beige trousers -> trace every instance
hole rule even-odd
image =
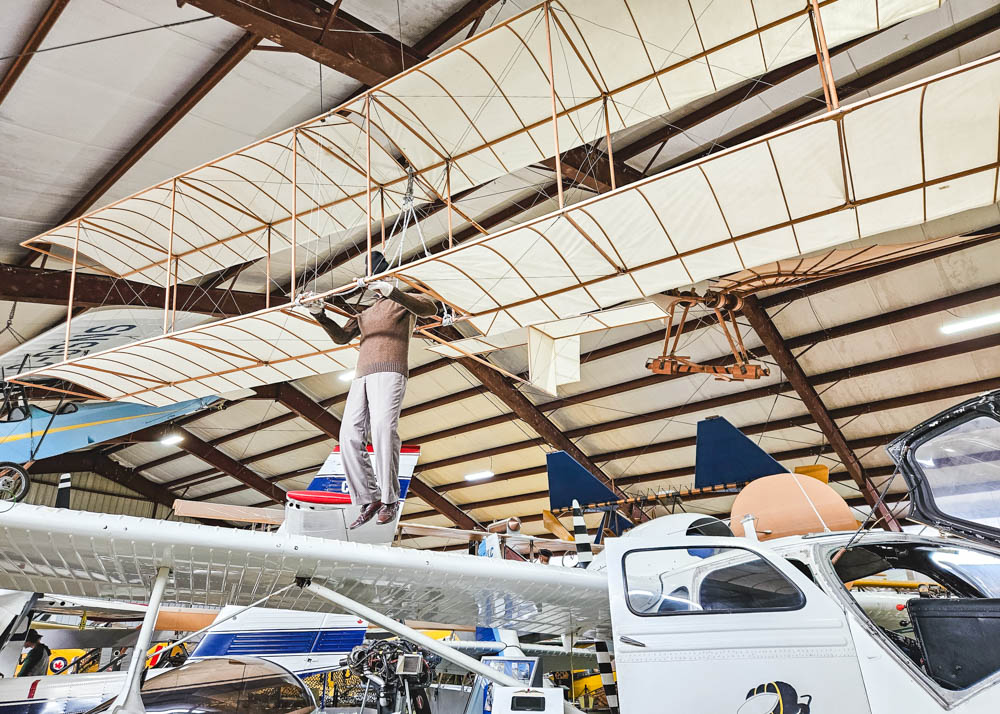
[[[340,433],[340,449],[349,487],[354,505],[361,505],[375,502],[394,503],[399,500],[400,487],[398,475],[401,440],[398,434],[398,423],[407,380],[404,375],[394,372],[379,372],[354,379],[350,388],[343,415]],[[368,454],[367,445],[370,440],[374,454]]]

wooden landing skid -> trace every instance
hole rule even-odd
[[[668,303],[665,307],[668,317],[661,356],[647,360],[646,367],[656,374],[677,375],[699,373],[715,375],[718,380],[726,381],[756,379],[769,375],[769,369],[762,365],[751,363],[749,353],[745,346],[735,314],[742,307],[743,297],[733,292],[706,292],[702,297],[692,291],[671,291],[665,295]],[[710,310],[726,338],[732,352],[735,363],[730,365],[712,365],[696,363],[686,356],[677,355],[676,351],[691,309],[695,306],[701,306]],[[677,317],[677,307],[683,308]]]
[[[687,360],[687,358],[673,355],[664,355],[647,360],[646,367],[656,374],[676,375],[700,373],[717,375],[720,380],[736,380],[757,379],[769,375],[769,368],[754,364],[738,364],[723,366],[698,364]]]

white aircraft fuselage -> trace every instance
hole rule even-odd
[[[607,571],[621,712],[671,711],[754,714],[821,714],[825,712],[935,714],[950,712],[974,714],[996,712],[1000,704],[1000,661],[994,672],[972,684],[950,681],[932,668],[941,657],[909,656],[896,642],[915,643],[910,637],[887,632],[886,597],[854,593],[847,588],[832,562],[833,556],[853,541],[850,553],[911,552],[945,564],[940,574],[967,578],[975,588],[1000,584],[1000,548],[960,539],[871,531],[859,535],[843,532],[790,537],[763,543],[751,538],[668,535],[698,516],[667,516],[637,527],[623,538],[606,540],[606,549],[590,568]],[[906,595],[896,595],[900,600],[898,631],[910,630]],[[923,632],[923,645],[932,654],[941,649],[940,632]],[[980,600],[982,607],[1000,617],[1000,600]],[[958,603],[956,595],[935,600],[945,606]],[[863,575],[880,564],[857,564]],[[908,597],[927,602],[915,588]],[[952,644],[960,643],[964,632],[955,631]],[[949,560],[969,567],[951,568]]]

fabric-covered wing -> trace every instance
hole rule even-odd
[[[356,365],[358,353],[354,345],[337,345],[321,326],[301,309],[284,306],[224,320],[114,348],[58,364],[23,373],[16,378],[46,378],[63,379],[81,386],[109,399],[159,406],[186,400],[352,368]]]
[[[978,231],[966,236],[956,236],[916,243],[873,245],[856,248],[824,251],[815,255],[782,260],[722,277],[715,281],[715,287],[720,290],[747,293],[773,288],[793,286],[881,265],[916,256],[922,253],[961,243],[978,240],[998,233]]]
[[[668,315],[665,309],[654,302],[644,302],[636,304],[615,308],[550,322],[535,324],[533,328],[553,339],[557,339],[650,321],[667,319]],[[429,349],[449,357],[457,358],[471,354],[480,354],[528,344],[528,332],[524,328],[488,337],[472,337],[431,346]]]
[[[415,198],[419,201],[437,200],[449,185],[453,195],[554,155],[547,33],[555,56],[554,81],[561,152],[605,137],[605,112],[611,132],[630,127],[815,52],[805,0],[770,0],[765,3],[692,3],[687,0],[557,0],[548,14],[540,4],[406,71],[328,113],[187,172],[24,242],[44,252],[49,244],[69,252],[79,239],[79,253],[114,275],[162,285],[171,271],[183,282],[290,247],[292,241],[304,243],[364,225],[366,217],[366,153],[370,145],[371,184],[384,189],[376,206],[390,216],[399,211],[410,167],[416,172]],[[900,0],[878,3],[849,0],[820,0],[824,28],[831,47],[940,6],[941,0]]]
[[[1000,107],[1000,55],[996,55],[827,114],[535,220],[403,267],[394,274],[415,285],[423,284],[466,316],[486,336],[568,317],[673,288],[920,223],[997,202]]]
[[[201,606],[244,605],[304,576],[398,619],[471,624],[556,634],[596,629],[610,633],[609,608],[606,577],[581,570],[384,546],[379,546],[96,513],[75,512],[17,503],[0,514],[0,587],[144,602],[158,567],[171,566],[172,572],[164,602]],[[295,587],[266,604],[270,607],[328,611],[330,605]]]

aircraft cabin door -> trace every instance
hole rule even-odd
[[[793,565],[761,544],[729,538],[687,537],[665,547],[657,544],[661,538],[611,538],[606,545],[620,706],[623,712],[677,711],[728,714],[867,714],[870,710],[850,630],[843,610]]]

